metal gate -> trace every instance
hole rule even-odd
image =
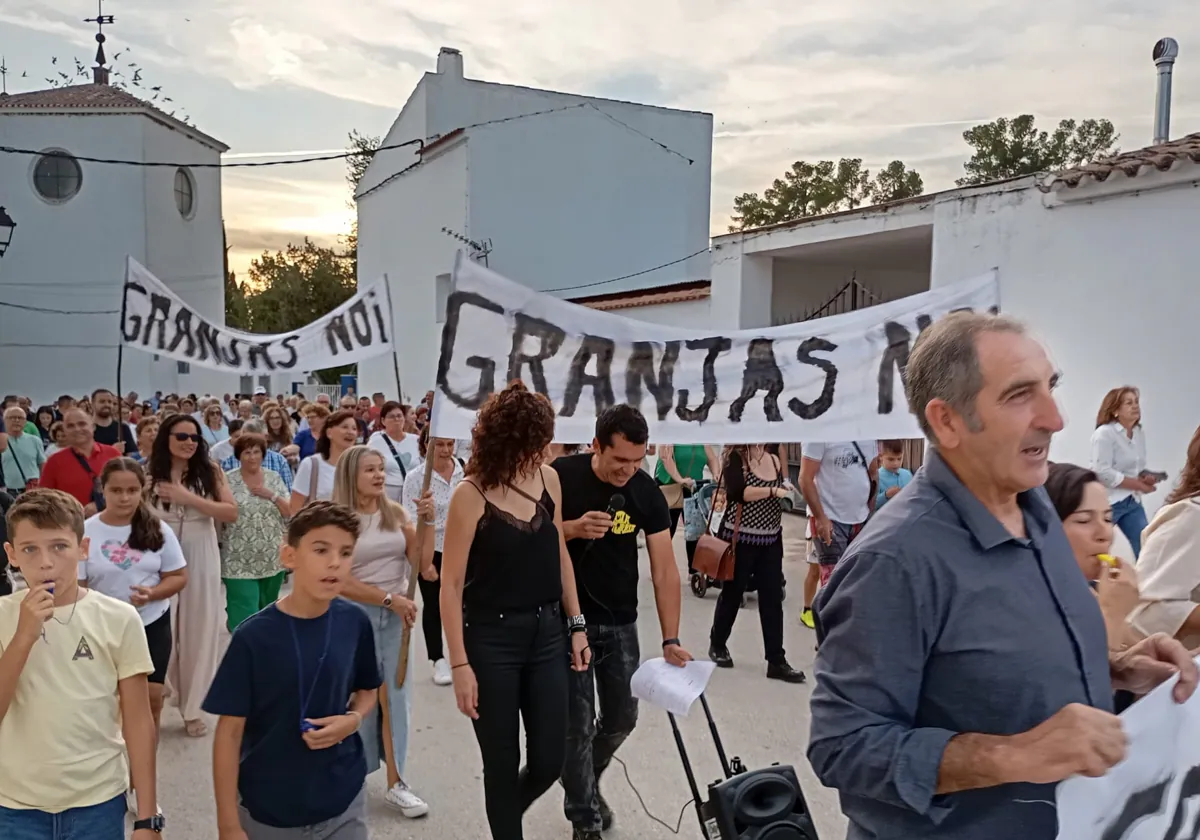
[[[775,326],[806,321],[859,310],[885,302],[884,298],[857,281],[856,274],[852,274],[851,279],[843,286],[825,303],[795,316],[780,316],[772,320]],[[923,464],[924,446],[924,439],[910,439],[904,441],[905,452],[904,466],[914,472]],[[791,442],[786,445],[787,463],[794,480],[798,480],[799,467],[802,459],[801,443]]]

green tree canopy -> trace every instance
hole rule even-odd
[[[249,318],[249,330],[258,333],[282,333],[302,327],[325,315],[355,294],[355,278],[350,260],[333,249],[318,246],[306,237],[302,245],[289,244],[285,250],[274,253],[265,252],[250,263],[249,280],[243,287]]]
[[[902,161],[895,160],[872,178],[870,170],[864,168],[862,158],[837,160],[824,160],[813,163],[798,161],[760,195],[756,193],[745,193],[734,198],[735,213],[729,230],[736,231],[844,210],[851,210],[863,205],[901,199],[921,195],[924,189],[922,178],[915,170],[908,169]]]
[[[1071,119],[1062,120],[1052,132],[1036,129],[1034,116],[1026,114],[1011,119],[1003,118],[969,129],[963,133],[963,139],[974,149],[970,159],[964,163],[964,177],[955,181],[960,187],[1020,176],[1060,170],[1088,163],[1115,154],[1118,137],[1112,123],[1106,119],[1086,119],[1079,123]]]

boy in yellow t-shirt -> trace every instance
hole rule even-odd
[[[125,793],[131,778],[139,806],[133,840],[151,840],[161,834],[164,820],[156,812],[155,730],[149,702],[147,676],[154,670],[141,620],[132,606],[78,586],[76,570],[88,551],[82,506],[62,491],[41,489],[23,494],[7,512],[8,541],[4,547],[10,563],[21,571],[30,589],[0,598],[0,838],[16,840],[52,840],[65,836],[102,840],[124,840]]]

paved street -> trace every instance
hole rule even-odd
[[[788,541],[785,569],[789,580],[785,630],[791,663],[809,674],[810,684],[794,686],[766,680],[756,603],[752,597],[741,615],[729,645],[737,667],[716,672],[708,694],[729,755],[739,755],[751,770],[775,762],[795,764],[822,838],[842,837],[845,827],[834,794],[815,781],[805,758],[814,635],[798,621],[804,570],[803,520],[785,516]],[[408,822],[383,804],[381,772],[369,779],[371,832],[373,840],[487,837],[478,750],[468,720],[457,712],[451,689],[434,686],[430,679],[421,634],[417,632],[415,697],[408,774],[411,785],[432,804],[429,817]],[[215,819],[210,772],[211,739],[186,739],[174,708],[164,711],[163,741],[160,748],[160,800],[170,824],[166,835],[173,840],[214,840]],[[639,727],[618,753],[651,813],[674,826],[690,795],[665,714],[642,704]],[[605,836],[611,840],[653,840],[677,836],[646,816],[616,763],[603,781],[604,793],[617,814],[617,824]],[[562,812],[561,789],[556,786],[526,815],[526,840],[561,840],[571,835]],[[684,589],[682,640],[693,654],[704,658],[716,592],[701,601]],[[718,779],[719,768],[699,704],[682,725],[699,781]],[[652,654],[659,635],[645,557],[643,552],[641,635],[644,655]],[[679,837],[702,837],[694,811],[689,807],[684,814]],[[683,548],[681,534],[676,547],[682,568]]]

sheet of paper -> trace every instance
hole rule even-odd
[[[1121,717],[1128,741],[1126,758],[1100,778],[1072,777],[1057,786],[1058,840],[1174,840],[1195,835],[1184,830],[1200,819],[1200,691],[1183,704],[1175,703],[1170,692],[1176,680],[1169,680],[1133,705]]]
[[[631,693],[637,698],[675,715],[686,716],[695,700],[704,692],[715,668],[715,663],[708,661],[691,661],[681,668],[667,663],[662,657],[644,661],[631,678]]]

